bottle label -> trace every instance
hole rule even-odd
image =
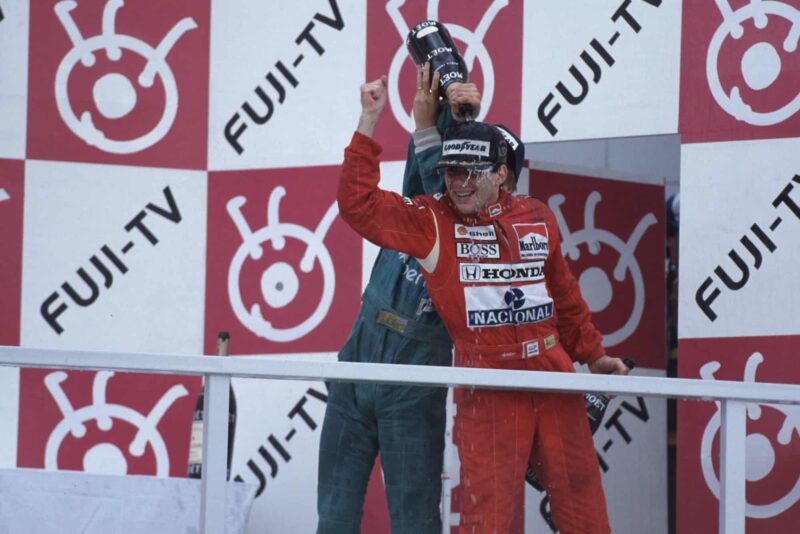
[[[188,460],[189,464],[202,464],[203,442],[203,421],[193,421],[191,431],[189,458]]]

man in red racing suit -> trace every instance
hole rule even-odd
[[[386,77],[361,87],[362,113],[357,131],[345,153],[338,199],[340,212],[345,221],[365,238],[382,247],[395,249],[419,258],[433,303],[455,344],[456,365],[469,367],[574,372],[573,361],[588,364],[592,372],[627,374],[627,368],[620,360],[606,355],[576,281],[561,254],[559,230],[553,213],[539,200],[514,197],[499,189],[506,176],[506,141],[492,126],[475,122],[454,125],[445,132],[440,166],[444,170],[447,194],[417,196],[409,199],[378,188],[380,146],[370,138],[386,99]],[[461,532],[507,532],[517,503],[522,499],[524,474],[531,452],[550,499],[553,519],[562,534],[606,533],[610,531],[597,459],[581,395],[516,391],[476,390],[461,392],[457,407],[462,493]]]

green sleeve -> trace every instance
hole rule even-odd
[[[444,190],[444,181],[432,167],[439,160],[441,153],[441,144],[426,149],[416,154],[413,138],[409,141],[403,184],[403,195],[409,197],[417,195],[438,193]],[[437,128],[440,134],[448,127],[456,122],[453,117],[449,106],[444,105],[437,120]]]

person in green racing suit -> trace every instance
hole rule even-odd
[[[318,534],[359,533],[366,489],[376,456],[380,454],[387,496],[392,533],[441,533],[440,503],[445,424],[446,388],[344,383],[328,383],[328,404],[322,428],[319,453],[318,496]],[[362,307],[347,341],[337,357],[341,361],[451,366],[453,344],[432,305],[417,260],[392,250],[381,249],[362,298]],[[440,103],[438,72],[431,81],[427,64],[417,73],[417,91],[413,106],[416,129],[409,144],[403,183],[403,196],[438,193],[444,189],[444,179],[432,168],[441,155],[441,133],[458,119],[458,106],[471,104],[477,114],[480,104],[480,95],[474,83],[448,85],[446,101]]]

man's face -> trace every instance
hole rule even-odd
[[[499,194],[499,185],[505,178],[505,172],[501,178],[501,172],[493,172],[489,169],[477,170],[458,167],[446,167],[444,173],[447,193],[459,212],[465,215],[476,215],[485,207],[492,203],[497,201]]]

